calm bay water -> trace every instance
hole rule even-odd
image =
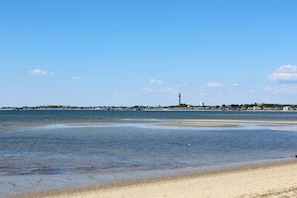
[[[0,197],[4,197],[17,194],[92,185],[102,185],[117,182],[156,177],[227,168],[251,164],[263,163],[291,159],[297,154],[297,125],[269,126],[259,126],[252,124],[242,124],[238,127],[222,128],[188,127],[171,127],[161,125],[174,121],[171,119],[234,119],[262,121],[297,121],[297,113],[287,112],[230,112],[184,111],[0,111]]]

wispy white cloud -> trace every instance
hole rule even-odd
[[[263,89],[267,92],[274,92],[274,88],[270,87],[270,86],[266,87]]]
[[[144,88],[142,92],[143,94],[154,93],[175,93],[179,91],[177,89],[168,87],[169,88],[156,89],[148,88]]]
[[[219,88],[223,87],[223,84],[215,82],[208,82],[207,84],[202,87],[211,88]]]
[[[164,92],[168,93],[168,92],[172,93],[176,93],[179,91],[175,88],[166,87],[168,88],[161,89],[160,92]]]
[[[144,88],[143,91],[145,93],[151,93],[155,92],[155,90],[151,88]]]
[[[113,94],[115,98],[129,98],[137,96],[151,95],[166,94],[174,94],[178,93],[178,91],[177,89],[168,87],[169,88],[162,88],[158,89],[150,88],[143,88],[142,90],[134,92],[114,92],[114,94]]]
[[[268,93],[278,94],[282,94],[291,95],[297,94],[297,85],[293,84],[285,84],[275,87],[268,87],[264,88],[264,91]]]
[[[234,83],[230,85],[233,87],[237,87],[241,86],[237,83]]]
[[[177,84],[176,83],[175,88],[182,88],[186,86],[188,84],[185,82],[181,82]]]
[[[269,75],[269,79],[276,82],[285,83],[297,83],[297,66],[289,65],[282,65],[284,66],[280,66],[274,73]]]
[[[114,92],[113,94],[115,98],[125,98],[130,96],[131,94],[130,92],[130,94],[123,92]]]
[[[148,83],[151,84],[163,84],[163,81],[162,80],[150,79]]]
[[[27,71],[28,74],[32,76],[41,76],[52,75],[55,73],[51,72],[48,72],[44,70],[39,69],[35,69],[33,70]]]
[[[73,76],[72,79],[73,80],[79,81],[81,78],[80,76]]]
[[[267,86],[263,89],[266,94],[272,94],[274,98],[275,97],[279,97],[294,98],[297,93],[297,66],[289,65],[284,65],[277,68],[273,74],[268,75],[268,79],[273,82],[278,82]]]

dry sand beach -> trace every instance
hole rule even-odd
[[[231,198],[236,197],[241,198],[264,197],[297,197],[297,163],[295,160],[289,162],[252,167],[248,167],[231,170],[225,170],[217,172],[213,172],[196,175],[189,175],[180,177],[159,179],[159,180],[144,181],[127,184],[123,184],[115,186],[93,188],[87,189],[77,189],[61,192],[54,192],[29,196],[29,197],[56,198],[98,198],[125,197],[129,198],[138,197],[175,197],[180,198],[193,197],[200,198],[210,197]]]

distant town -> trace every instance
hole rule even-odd
[[[127,106],[91,106],[87,107],[79,106],[75,106],[53,105],[47,105],[31,107],[27,106],[19,107],[1,107],[0,110],[92,110],[115,111],[160,111],[164,110],[164,111],[168,110],[177,111],[183,110],[192,111],[297,111],[297,105],[287,104],[268,104],[264,103],[244,104],[236,104],[224,105],[208,106],[203,103],[197,106],[188,104],[183,104],[181,103],[177,105],[167,106],[137,106],[139,105],[129,107]]]

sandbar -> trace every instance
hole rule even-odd
[[[186,198],[188,197],[203,198],[207,197],[212,198],[244,198],[267,197],[297,197],[297,160],[290,160],[292,161],[265,165],[239,168],[231,170],[225,170],[213,172],[196,174],[169,178],[158,179],[118,185],[112,186],[84,189],[77,189],[60,192],[53,192],[29,196],[25,196],[31,198],[35,197],[48,198],[98,198],[112,198],[116,197],[133,198],[139,197],[146,198],[158,198],[165,197]]]
[[[237,120],[217,119],[178,119],[174,120],[166,120],[169,122],[164,124],[160,124],[161,126],[165,126],[186,127],[238,127],[242,124],[256,125],[261,126],[276,126],[293,125],[297,125],[297,121],[269,121],[249,120]]]
[[[238,124],[216,123],[189,123],[183,122],[185,123],[175,123],[161,124],[161,126],[168,126],[185,127],[236,127],[240,126]]]

